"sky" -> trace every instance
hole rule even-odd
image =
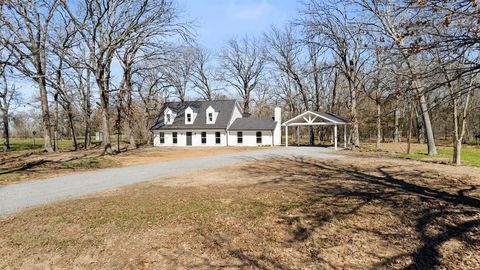
[[[269,30],[272,25],[279,27],[294,19],[302,7],[301,0],[177,0],[179,8],[183,11],[185,18],[194,20],[196,26],[197,42],[202,46],[214,52],[221,50],[228,40],[234,37],[241,37],[248,35],[259,37],[265,32]]]

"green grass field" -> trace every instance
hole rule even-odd
[[[398,154],[398,156],[403,158],[420,159],[448,159],[451,163],[453,154],[453,147],[438,147],[438,155],[433,157],[428,155],[428,151],[417,151],[413,153],[409,154]],[[463,146],[462,151],[461,157],[462,161],[462,164],[475,167],[480,167],[480,147],[470,146]]]
[[[10,141],[10,147],[9,151],[15,151],[36,150],[41,151],[43,148],[43,138],[36,138],[24,139],[12,138]],[[71,139],[62,139],[58,141],[58,146],[60,150],[68,150],[73,148],[73,143]],[[79,138],[78,137],[77,142],[79,145],[83,143],[83,138]],[[92,141],[92,144],[96,144],[101,143],[96,141]]]

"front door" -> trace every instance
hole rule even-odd
[[[186,135],[186,144],[187,146],[191,146],[192,144],[192,132],[187,132]]]

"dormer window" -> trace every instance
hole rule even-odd
[[[209,124],[214,124],[216,120],[218,114],[219,113],[214,111],[213,107],[209,106],[206,110],[206,123]]]
[[[191,107],[187,107],[189,108],[186,108],[184,113],[185,115],[185,124],[193,124],[193,123],[195,120],[197,114]]]
[[[174,114],[170,108],[166,108],[165,112],[164,113],[164,124],[169,125],[173,124],[173,122],[175,118],[176,115]]]

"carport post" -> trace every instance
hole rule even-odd
[[[337,139],[338,141],[337,134],[337,125],[334,125],[334,150],[337,150]]]
[[[285,146],[288,147],[288,125],[286,125],[285,128]]]
[[[300,130],[299,126],[296,126],[296,141],[298,147],[300,144]]]

